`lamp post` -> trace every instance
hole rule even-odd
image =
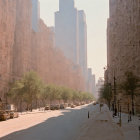
[[[116,101],[116,83],[115,70],[114,73],[114,116],[117,116],[117,112]]]
[[[109,96],[113,97],[112,96],[112,92],[111,83],[108,83],[109,89]],[[110,106],[110,102],[109,105],[109,110],[111,107]],[[111,103],[111,100],[110,101]]]
[[[129,102],[128,105],[128,124],[130,120],[129,119]]]
[[[120,104],[119,106],[120,101],[118,99],[118,118],[119,116],[119,112]]]

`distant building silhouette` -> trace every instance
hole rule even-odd
[[[40,5],[40,4],[38,0],[32,0],[32,28],[36,33],[38,31],[39,27],[40,11],[40,7],[39,9]]]
[[[86,16],[83,10],[80,10],[78,11],[74,4],[74,0],[59,0],[59,11],[55,13],[55,46],[63,51],[64,55],[75,64],[77,64],[81,67],[82,73],[87,84],[87,86],[86,90],[91,92],[91,93],[95,92],[95,76],[92,75],[92,71],[88,72],[87,65],[87,31]]]
[[[78,27],[78,12],[76,8],[74,6],[74,0],[59,0],[59,11],[55,13],[55,35],[56,47],[60,48],[64,53],[64,55],[74,63],[77,64],[79,64],[79,44]]]
[[[87,77],[87,29],[86,18],[85,14],[83,10],[82,10],[78,11],[79,29],[79,63],[82,69],[82,71],[85,77]]]
[[[96,85],[96,91],[95,98],[97,98],[98,99],[100,95],[101,89],[102,88],[104,84],[104,80],[100,77],[98,80],[97,84]]]
[[[93,94],[95,97],[96,93],[96,88],[95,83],[96,83],[95,79],[95,75],[92,74],[92,69],[90,68],[88,68],[88,72],[87,83],[87,90],[88,92]]]
[[[60,48],[64,53],[65,56],[70,59],[73,63],[78,64],[80,65],[84,76],[87,77],[87,31],[86,18],[85,14],[83,10],[78,11],[74,6],[74,0],[59,0],[59,11],[55,13],[55,35],[56,47]]]

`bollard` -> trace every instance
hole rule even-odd
[[[122,126],[122,122],[121,115],[121,105],[120,107],[120,128]]]
[[[89,110],[88,112],[88,120],[89,118]]]

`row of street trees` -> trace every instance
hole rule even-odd
[[[125,77],[124,81],[117,86],[117,90],[122,91],[122,94],[127,95],[129,99],[130,97],[131,99],[131,103],[132,109],[131,107],[132,112],[133,116],[135,111],[134,108],[134,97],[137,96],[138,96],[138,92],[136,91],[140,86],[140,82],[139,84],[140,80],[139,77],[133,74],[133,72],[127,71],[124,76]],[[100,99],[103,99],[108,103],[109,109],[111,104],[112,99],[113,101],[114,95],[112,91],[112,88],[110,82],[108,85],[108,83],[104,85],[100,90]]]
[[[63,103],[72,102],[84,102],[93,100],[94,98],[92,94],[84,92],[80,92],[69,88],[60,86],[52,85],[45,85],[40,78],[35,72],[31,71],[31,72],[26,73],[21,79],[14,82],[10,84],[10,89],[8,93],[9,99],[9,101],[16,105],[16,106],[20,108],[20,111],[24,110],[23,109],[23,105],[26,106],[27,111],[29,109],[32,111],[33,108],[44,106],[49,103],[50,104],[54,103],[55,102],[65,102]]]

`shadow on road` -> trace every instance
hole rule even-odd
[[[10,134],[6,136],[1,138],[1,140],[74,140],[77,136],[79,133],[81,127],[88,118],[88,113],[89,109],[91,112],[93,108],[92,105],[88,105],[90,106],[84,107],[81,109],[67,109],[62,111],[62,115],[55,117],[50,118],[43,122],[39,124],[24,130],[18,131]]]

